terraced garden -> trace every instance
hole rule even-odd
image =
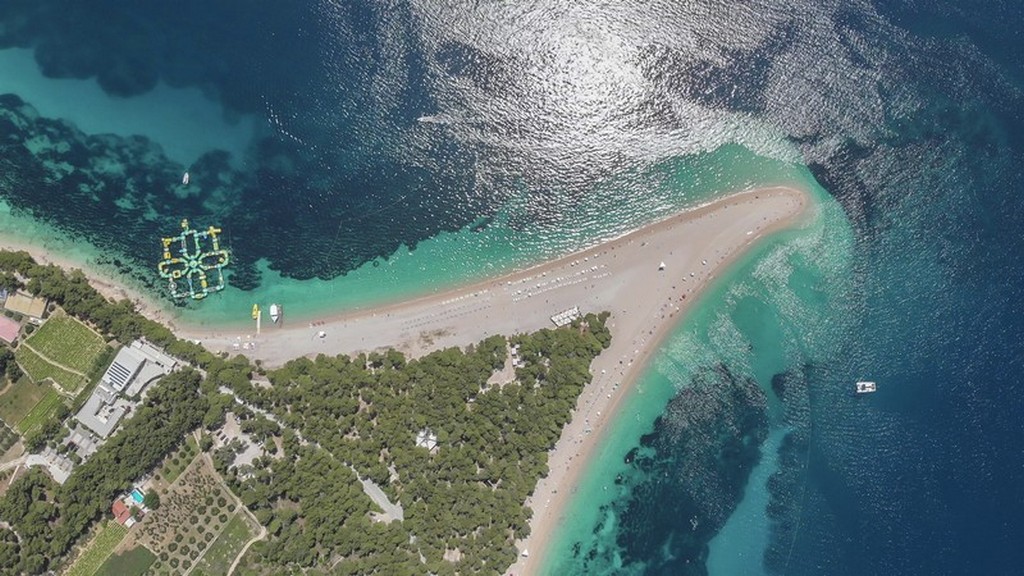
[[[156,560],[156,556],[144,547],[138,546],[119,554],[111,555],[96,572],[94,576],[141,576],[146,573]]]
[[[63,402],[63,399],[51,388],[17,426],[17,430],[26,436],[35,430],[41,427],[52,418],[59,405]]]
[[[158,576],[184,573],[193,567],[218,538],[238,511],[233,499],[205,458],[197,458],[165,493],[161,494],[161,507],[150,513],[142,522],[135,537],[137,542],[156,552],[157,558],[151,568],[150,573]]]
[[[79,372],[88,373],[96,360],[103,352],[106,345],[103,338],[90,328],[76,319],[59,312],[50,318],[25,341],[40,355],[53,362]]]
[[[15,428],[36,406],[47,394],[55,394],[52,386],[47,382],[37,383],[27,376],[23,376],[8,387],[0,396],[0,419],[10,427]]]
[[[76,558],[74,562],[63,576],[93,576],[99,571],[101,566],[105,563],[119,543],[123,540],[127,533],[126,528],[114,521],[107,521],[104,526],[87,545],[85,551]]]
[[[15,353],[16,360],[24,372],[36,383],[40,383],[49,378],[67,392],[74,392],[86,384],[86,377],[66,370],[46,360],[23,343]]]
[[[166,458],[159,469],[156,475],[158,480],[165,483],[170,484],[174,482],[184,470],[193,460],[198,452],[198,446],[193,436],[189,434],[185,443]]]

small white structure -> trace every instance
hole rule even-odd
[[[574,307],[554,315],[551,318],[551,320],[557,328],[571,324],[575,320],[582,317],[581,313],[577,305]]]
[[[416,446],[426,448],[430,451],[434,451],[437,446],[437,435],[428,428],[425,428],[417,433],[415,442]]]
[[[664,261],[661,261],[658,267],[659,272],[660,271],[664,271],[666,267],[666,265]]]

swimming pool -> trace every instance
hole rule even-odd
[[[144,495],[142,493],[138,488],[134,488],[131,493],[131,497],[133,501],[137,504],[142,504],[144,499]]]

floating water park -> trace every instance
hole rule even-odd
[[[162,238],[163,259],[158,265],[158,271],[161,277],[168,280],[172,296],[177,299],[190,298],[197,300],[203,299],[211,293],[222,290],[225,286],[223,271],[229,261],[228,251],[220,247],[219,235],[222,229],[212,226],[203,231],[190,228],[188,220],[184,219],[181,223],[182,232],[176,236]]]

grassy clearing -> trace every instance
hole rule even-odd
[[[14,357],[24,372],[30,376],[34,382],[39,383],[47,378],[51,379],[68,392],[72,392],[85,385],[85,378],[56,366],[34,352],[24,345],[18,347]]]
[[[55,363],[83,373],[88,373],[92,368],[95,361],[103,352],[106,346],[102,337],[80,321],[64,314],[59,314],[50,318],[25,341],[45,358]]]
[[[200,559],[192,573],[197,576],[219,576],[227,573],[232,563],[248,540],[252,538],[253,534],[244,514],[240,510],[229,522],[223,531],[210,548]]]
[[[19,380],[10,386],[0,397],[0,419],[10,427],[16,427],[28,414],[48,393],[53,391],[52,387],[47,383],[36,384],[30,377],[22,376]]]
[[[146,548],[142,546],[138,546],[123,553],[109,556],[105,562],[100,566],[94,576],[141,576],[147,572],[150,567],[156,560],[156,556]]]
[[[46,422],[52,418],[57,408],[62,402],[62,398],[51,388],[17,426],[17,430],[26,436],[31,432],[43,426]]]
[[[108,521],[105,525],[88,544],[86,550],[81,554],[64,574],[64,576],[92,576],[96,573],[127,534],[127,529],[115,521]]]
[[[8,456],[7,452],[17,443],[20,437],[12,428],[1,422],[0,423],[0,457],[4,457]],[[7,460],[0,459],[0,463],[1,463]],[[12,457],[18,457],[15,453]]]

